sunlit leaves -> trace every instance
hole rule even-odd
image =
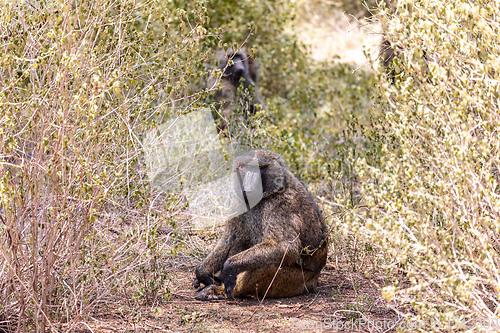
[[[364,161],[358,167],[372,179],[364,187],[371,225],[366,230],[399,260],[413,283],[409,289],[401,288],[395,293],[400,301],[407,301],[418,311],[418,315],[426,319],[446,320],[446,313],[473,318],[492,318],[498,311],[498,296],[500,281],[496,272],[500,267],[498,256],[498,222],[500,218],[500,200],[498,167],[500,163],[498,126],[500,122],[500,106],[498,102],[498,67],[494,67],[500,54],[500,29],[496,23],[500,9],[497,2],[462,2],[425,1],[399,1],[396,10],[382,19],[387,26],[386,35],[397,52],[396,64],[402,68],[392,82],[387,82],[387,75],[382,72],[379,77],[381,94],[385,99],[386,114],[382,121],[389,130],[385,140],[394,140],[395,144],[386,151],[383,165],[370,165]],[[389,298],[389,288],[383,294]]]

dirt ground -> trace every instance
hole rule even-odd
[[[121,332],[125,333],[154,332],[300,332],[308,331],[313,332],[388,332],[395,331],[395,326],[400,319],[380,295],[376,280],[356,273],[340,273],[333,263],[328,263],[320,277],[320,286],[316,292],[296,297],[279,299],[244,299],[229,301],[202,302],[194,299],[195,291],[191,286],[195,266],[172,267],[172,279],[169,285],[172,299],[153,306],[122,309],[112,309],[104,314],[96,314],[79,327],[77,332]]]

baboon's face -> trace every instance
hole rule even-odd
[[[218,65],[219,69],[223,71],[223,78],[226,78],[230,80],[236,85],[237,85],[242,77],[244,78],[248,76],[248,67],[247,56],[245,52],[241,51],[241,50],[235,53],[233,53],[230,48],[228,51],[219,57],[219,63]]]
[[[252,208],[263,199],[274,193],[284,190],[286,186],[286,174],[283,162],[278,154],[263,150],[251,151],[236,158],[233,165],[233,181],[236,193],[241,200],[245,200],[249,207]]]

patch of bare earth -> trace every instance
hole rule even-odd
[[[365,51],[373,57],[377,57],[382,37],[380,26],[364,19],[359,20],[355,17],[357,13],[349,13],[327,1],[302,1],[299,6],[297,16],[290,30],[297,35],[300,41],[309,46],[311,57],[318,61],[326,61],[336,59],[341,62],[350,63],[360,67],[369,68],[369,62],[366,57]]]
[[[230,301],[201,302],[194,299],[195,290],[191,288],[195,265],[172,268],[172,279],[170,285],[171,299],[152,306],[145,306],[134,308],[116,308],[100,314],[94,314],[90,320],[86,320],[75,332],[232,332],[301,332],[305,331],[318,332],[326,331],[359,332],[385,332],[396,331],[390,327],[396,324],[398,317],[381,297],[376,282],[360,273],[341,273],[330,261],[320,275],[320,286],[316,292],[296,297],[279,299],[245,299]]]

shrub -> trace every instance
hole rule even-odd
[[[417,1],[398,1],[396,8],[382,10],[380,18],[386,37],[398,54],[394,61],[399,73],[393,81],[388,79],[384,71],[377,63],[372,64],[378,73],[378,81],[384,115],[375,132],[383,145],[382,154],[378,164],[364,159],[358,165],[357,173],[366,179],[363,190],[369,213],[361,215],[363,220],[355,219],[352,223],[366,232],[386,250],[392,253],[407,274],[410,284],[387,286],[382,293],[389,300],[395,296],[398,301],[408,305],[408,319],[416,309],[418,319],[440,324],[442,329],[452,331],[457,330],[457,320],[498,320],[500,283],[499,234],[500,227],[499,146],[498,125],[500,121],[499,86],[500,51],[499,2],[483,1]],[[466,327],[475,331],[482,327],[473,325]],[[483,330],[496,328],[482,326]]]
[[[6,2],[0,9],[1,50],[0,55],[0,242],[0,313],[8,320],[17,324],[20,330],[44,332],[46,327],[53,329],[56,322],[85,316],[91,309],[132,287],[131,272],[156,271],[156,227],[170,218],[168,214],[158,215],[163,210],[150,191],[145,171],[142,166],[141,135],[150,128],[162,123],[167,117],[196,109],[205,93],[193,91],[192,83],[203,75],[204,54],[199,52],[199,42],[206,30],[204,26],[208,20],[203,6],[199,4],[190,12],[192,19],[188,25],[185,12],[168,9],[163,1],[125,2],[100,0],[88,2],[51,1],[39,7],[28,2]],[[180,23],[174,29],[168,25],[175,19]],[[161,286],[154,285],[152,291],[157,292]]]
[[[42,332],[48,329],[72,329],[90,313],[103,305],[111,307],[124,299],[150,304],[169,298],[169,272],[162,263],[166,253],[175,256],[182,250],[187,233],[181,231],[166,245],[157,230],[177,233],[185,204],[180,193],[165,193],[151,184],[146,168],[147,160],[144,147],[148,140],[146,133],[153,133],[174,117],[187,114],[210,105],[204,102],[211,92],[203,88],[207,74],[206,65],[214,65],[213,48],[238,44],[258,54],[260,65],[260,87],[276,124],[267,123],[264,111],[240,126],[233,137],[220,139],[226,143],[273,149],[283,154],[294,170],[306,182],[324,180],[323,192],[336,191],[349,178],[348,185],[335,193],[350,209],[360,197],[352,185],[356,181],[352,161],[357,155],[359,132],[355,129],[356,117],[370,113],[373,75],[362,70],[353,76],[354,67],[333,62],[314,63],[307,57],[307,50],[289,30],[295,11],[295,1],[173,1],[151,0],[140,2],[101,0],[68,2],[57,0],[48,2],[7,2],[0,10],[0,319],[16,325],[19,331]],[[171,151],[182,151],[189,142]],[[347,200],[340,197],[349,191]]]
[[[297,64],[305,65],[305,53],[293,37],[283,34],[287,23],[293,16],[293,3],[289,1],[171,1],[150,0],[141,2],[99,0],[74,2],[54,1],[42,4],[7,2],[0,11],[0,180],[0,316],[20,330],[42,332],[66,322],[69,327],[103,304],[109,305],[120,296],[150,303],[169,297],[168,273],[159,262],[165,253],[177,254],[183,241],[163,245],[157,229],[177,230],[179,220],[178,215],[186,206],[176,193],[164,193],[151,186],[148,178],[143,147],[145,135],[175,117],[206,107],[205,99],[212,92],[202,88],[207,76],[206,64],[213,64],[214,47],[245,43],[252,51],[266,50],[261,58],[262,85],[269,94],[285,94],[296,74]],[[249,126],[262,134],[238,133],[235,138],[252,147],[265,146],[277,128],[263,130],[262,115],[258,115]]]

